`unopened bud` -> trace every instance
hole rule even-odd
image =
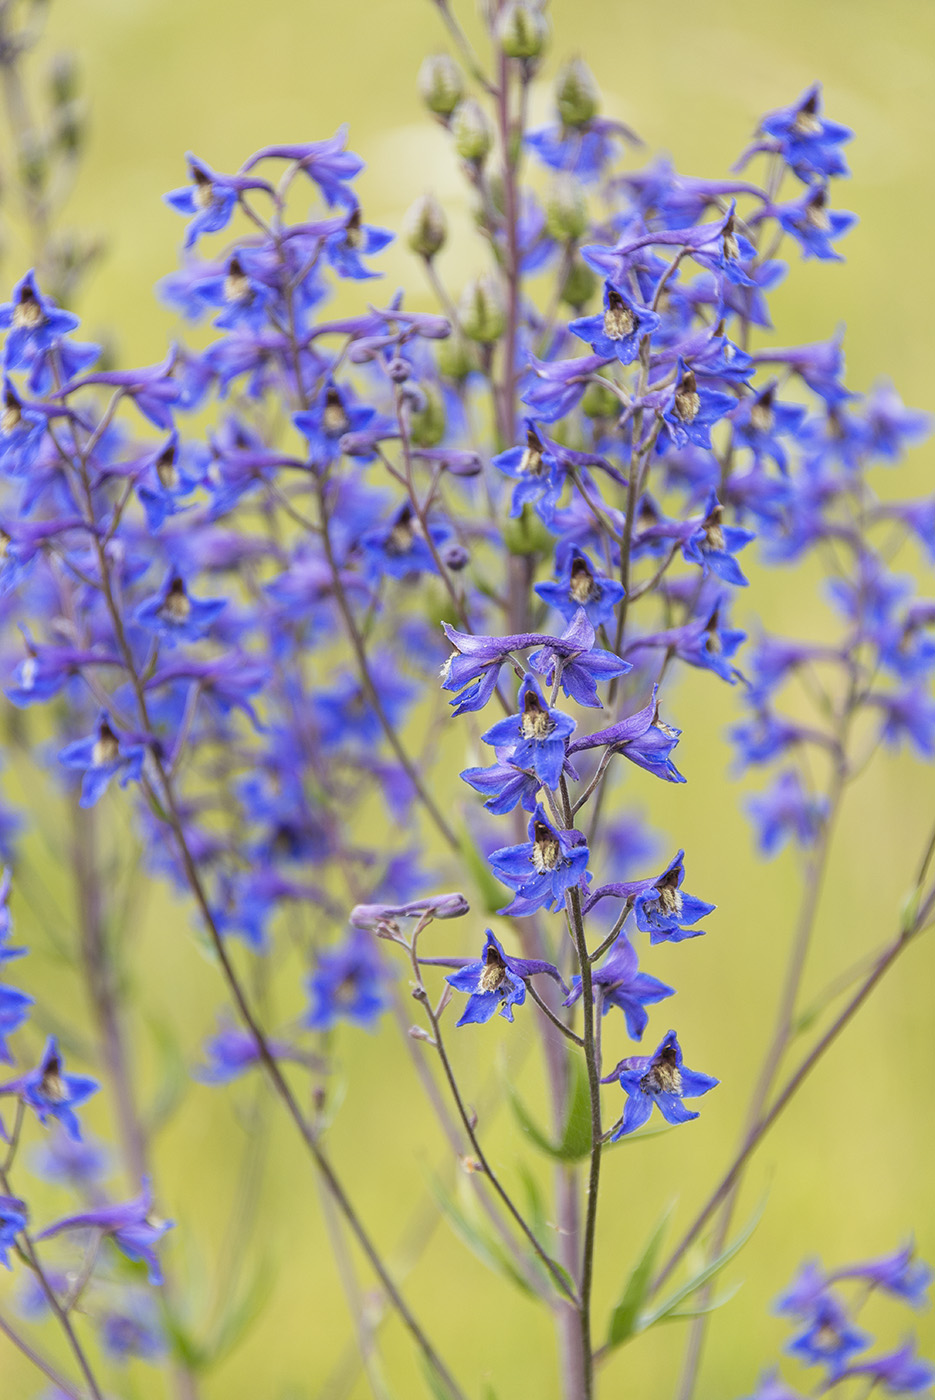
[[[497,37],[502,51],[507,57],[526,60],[539,57],[542,53],[548,36],[548,28],[544,17],[536,5],[524,0],[514,0],[503,9],[497,24]]]
[[[588,229],[587,209],[581,188],[577,181],[567,175],[558,178],[551,186],[546,201],[546,224],[548,233],[559,242],[566,243],[579,240]]]
[[[505,313],[498,285],[490,277],[480,277],[468,284],[463,293],[459,305],[459,316],[464,332],[469,339],[484,344],[491,344],[498,340],[505,328]]]
[[[394,383],[400,384],[405,382],[409,377],[412,371],[412,365],[401,356],[394,356],[386,366],[386,370],[389,377]]]
[[[581,406],[583,414],[592,419],[613,418],[619,416],[622,406],[620,401],[613,392],[611,388],[600,382],[591,382],[586,389],[581,402]]]
[[[475,99],[469,98],[459,103],[452,119],[451,127],[455,148],[459,156],[466,161],[479,165],[483,163],[491,148],[492,142],[492,131],[487,117],[483,109]]]
[[[415,1040],[427,1042],[433,1044],[435,1043],[434,1038],[423,1028],[415,1025],[411,1025],[408,1030],[409,1037]]]
[[[462,71],[448,54],[429,55],[422,63],[417,80],[419,93],[427,108],[438,116],[449,117],[463,96],[464,84]]]
[[[405,235],[408,246],[417,255],[430,259],[438,253],[445,243],[447,235],[447,222],[442,206],[433,194],[425,194],[410,207],[405,220]]]
[[[50,66],[48,81],[51,99],[55,106],[64,105],[74,100],[78,94],[78,72],[75,60],[71,54],[64,52],[56,56]]]
[[[591,299],[597,287],[597,276],[583,261],[577,260],[571,265],[561,290],[562,301],[577,311],[583,308]]]
[[[459,544],[449,545],[443,552],[442,557],[447,568],[452,571],[457,572],[466,567],[470,560],[470,553],[465,547]]]
[[[560,72],[556,82],[556,105],[563,124],[570,129],[584,126],[596,116],[599,106],[599,91],[589,68],[580,58],[573,58],[567,62]]]
[[[435,386],[428,383],[420,385],[422,392],[422,404],[418,409],[411,412],[409,423],[411,440],[418,448],[429,448],[437,446],[444,436],[446,427],[446,415],[441,395]]]
[[[478,368],[476,356],[471,346],[460,336],[454,335],[439,345],[437,355],[438,370],[443,376],[460,383]]]

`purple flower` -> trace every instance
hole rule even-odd
[[[564,557],[557,570],[557,580],[535,585],[535,592],[558,611],[567,620],[572,620],[579,609],[583,609],[593,629],[605,624],[613,619],[615,607],[625,594],[623,585],[593,567],[587,555],[577,548],[558,552]]]
[[[498,762],[486,768],[476,767],[462,770],[460,777],[477,791],[485,795],[484,807],[494,814],[501,815],[513,810],[519,802],[527,812],[534,812],[541,783],[538,775],[517,767],[511,762]]]
[[[928,1291],[933,1279],[933,1271],[925,1262],[917,1257],[914,1245],[910,1243],[890,1254],[869,1262],[850,1265],[836,1270],[829,1275],[829,1281],[855,1279],[863,1281],[909,1303],[914,1308],[920,1309],[928,1305]]]
[[[197,1067],[193,1072],[193,1077],[203,1083],[211,1085],[226,1084],[238,1078],[249,1069],[262,1062],[259,1044],[251,1033],[229,1023],[223,1023],[216,1035],[205,1042],[206,1065]],[[276,1039],[267,1039],[272,1055],[278,1060],[293,1059],[302,1061],[303,1057],[289,1045]]]
[[[771,457],[782,471],[787,470],[787,455],[780,436],[795,436],[802,427],[806,412],[804,406],[779,403],[775,397],[775,383],[771,383],[758,393],[742,400],[732,415],[735,440],[751,449],[757,458],[765,456]]]
[[[186,228],[185,247],[191,248],[203,234],[218,232],[227,226],[242,193],[252,189],[260,189],[271,193],[270,186],[264,181],[220,174],[188,152],[186,157],[189,167],[190,184],[170,192],[164,196],[165,202],[191,221]]]
[[[80,321],[74,315],[58,308],[55,302],[43,296],[37,284],[34,271],[30,270],[14,287],[10,302],[0,305],[0,329],[7,330],[3,358],[5,369],[27,368],[57,340],[78,327]]]
[[[205,636],[226,605],[225,599],[195,599],[189,593],[181,576],[173,571],[167,577],[159,592],[146,599],[137,609],[135,616],[138,623],[166,640],[196,641]]]
[[[802,847],[807,849],[816,841],[827,816],[827,803],[823,798],[813,797],[803,787],[799,774],[794,769],[787,769],[780,774],[771,788],[761,795],[748,799],[748,808],[758,828],[758,843],[763,854],[768,857],[775,855],[791,837]]]
[[[650,933],[652,943],[663,941],[678,942],[705,932],[691,927],[717,907],[681,890],[684,878],[683,851],[679,853],[661,875],[647,879],[604,885],[595,890],[584,903],[586,912],[607,896],[630,901],[634,910],[638,929]]]
[[[803,258],[842,261],[843,257],[832,245],[858,222],[857,215],[850,212],[829,210],[827,191],[823,186],[809,189],[799,200],[777,207],[775,212],[783,229],[797,240],[802,250]]]
[[[808,183],[849,174],[847,165],[839,147],[853,138],[853,132],[848,128],[823,116],[821,83],[815,83],[805,90],[794,103],[766,114],[760,121],[760,131],[773,142],[769,148],[778,151],[797,176]]]
[[[99,717],[96,733],[90,737],[73,742],[59,752],[59,760],[65,767],[84,772],[79,806],[86,808],[94,806],[106,790],[112,778],[119,775],[120,787],[125,788],[132,781],[140,781],[146,752],[145,745],[139,742],[127,742],[112,726],[109,715],[102,711]]]
[[[736,402],[735,397],[712,389],[698,379],[694,371],[679,357],[674,388],[660,398],[659,406],[670,437],[676,446],[683,446],[690,442],[702,448],[711,449],[710,428],[730,412]],[[649,395],[646,401],[654,404],[658,395]]]
[[[652,335],[659,325],[661,318],[652,311],[633,302],[609,281],[605,281],[603,294],[604,310],[601,314],[574,320],[569,323],[569,331],[591,345],[593,353],[609,361],[615,358],[623,365],[630,365],[639,353],[642,340]]]
[[[669,1031],[652,1056],[633,1056],[623,1059],[602,1082],[607,1083],[616,1079],[628,1097],[623,1116],[610,1141],[614,1141],[633,1132],[647,1122],[655,1105],[668,1123],[676,1125],[698,1118],[698,1113],[685,1107],[683,1099],[698,1097],[708,1092],[720,1082],[715,1078],[688,1069],[683,1065],[682,1053],[675,1031]]]
[[[532,372],[524,378],[522,399],[533,411],[537,418],[549,424],[570,414],[582,400],[591,378],[608,362],[606,357],[598,355],[566,360],[543,361],[530,354],[527,359]]]
[[[637,953],[626,936],[621,934],[601,966],[592,970],[592,985],[601,995],[602,1012],[605,1016],[613,1006],[623,1011],[629,1036],[634,1040],[641,1040],[649,1019],[644,1008],[675,994],[675,989],[647,974],[639,972]],[[570,1006],[580,999],[582,992],[580,975],[572,978],[572,992],[563,1004]]]
[[[324,246],[325,255],[340,277],[356,280],[365,280],[382,275],[365,266],[360,257],[379,252],[393,240],[394,234],[388,230],[363,224],[359,207],[354,207],[341,228],[326,238]]]
[[[97,1081],[86,1076],[65,1073],[55,1037],[49,1037],[39,1067],[0,1087],[3,1093],[18,1095],[26,1105],[34,1110],[40,1123],[45,1124],[51,1116],[59,1121],[73,1140],[81,1141],[80,1125],[74,1109],[92,1096],[100,1087]]]
[[[582,883],[587,868],[588,850],[583,832],[555,828],[547,817],[542,806],[538,803],[528,826],[529,842],[493,851],[489,857],[490,863],[498,877],[516,891],[513,901],[499,913],[523,916],[543,907],[554,909],[563,902],[565,890]]]
[[[536,512],[547,526],[552,522],[564,482],[564,473],[555,454],[544,443],[531,419],[525,419],[526,445],[522,447],[513,447],[492,458],[492,464],[517,482],[512,494],[510,516],[514,518],[519,517],[527,504],[534,505]]]
[[[329,1031],[342,1018],[371,1029],[388,1004],[385,988],[388,976],[370,934],[356,928],[348,935],[343,944],[319,955],[316,966],[306,983],[311,999],[311,1006],[304,1023],[310,1030]]]
[[[881,1385],[889,1393],[895,1395],[908,1395],[929,1393],[935,1381],[935,1366],[916,1355],[917,1342],[911,1337],[897,1350],[846,1368],[841,1377],[842,1380],[858,1376],[871,1377],[873,1385]]]
[[[660,721],[657,694],[658,687],[654,687],[651,702],[641,710],[609,727],[571,741],[567,751],[569,756],[587,749],[606,746],[621,754],[629,760],[666,781],[680,783],[685,781],[669,757],[677,745],[682,731]]]
[[[504,751],[514,765],[520,768],[533,771],[543,785],[553,790],[557,788],[565,760],[566,741],[576,727],[574,719],[548,706],[534,677],[527,672],[519,688],[517,715],[500,720],[481,736],[484,742]]]
[[[526,995],[526,980],[532,976],[542,974],[549,976],[565,989],[557,969],[551,964],[543,961],[522,959],[508,956],[492,931],[488,929],[481,957],[447,976],[446,981],[458,991],[468,993],[468,1001],[457,1025],[487,1023],[497,1011],[508,1021],[513,1021],[513,1007],[524,1003]]]
[[[157,1286],[164,1280],[154,1246],[172,1226],[174,1222],[152,1217],[153,1201],[152,1189],[148,1180],[144,1180],[143,1189],[140,1195],[124,1203],[109,1205],[64,1218],[41,1232],[36,1238],[43,1239],[74,1230],[87,1229],[98,1231],[110,1238],[127,1258],[146,1263],[149,1282]]]
[[[786,1350],[807,1365],[824,1365],[828,1367],[829,1379],[838,1380],[848,1366],[851,1358],[869,1345],[872,1339],[851,1322],[843,1306],[833,1294],[822,1292],[806,1312],[807,1324],[786,1346]]]

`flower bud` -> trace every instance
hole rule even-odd
[[[446,417],[443,402],[439,391],[433,384],[425,383],[420,386],[422,402],[418,409],[411,412],[409,422],[411,440],[419,448],[430,448],[438,445],[444,436],[446,427]]]
[[[444,245],[447,235],[447,222],[442,206],[433,194],[425,194],[410,207],[405,220],[405,235],[408,246],[414,253],[427,259],[434,257]]]
[[[610,388],[599,382],[592,382],[587,386],[581,402],[582,413],[591,419],[614,418],[619,416],[622,406],[620,401]]]
[[[556,103],[559,115],[564,125],[569,128],[583,127],[597,114],[599,103],[599,92],[589,68],[580,58],[572,58],[560,71],[556,84]]]
[[[546,226],[550,236],[563,243],[578,241],[588,229],[587,210],[580,183],[566,175],[554,180],[546,200]]]
[[[459,67],[448,54],[437,54],[426,57],[421,66],[417,80],[419,93],[428,110],[441,117],[449,117],[461,100],[464,90],[463,76]]]
[[[491,148],[492,142],[492,131],[487,117],[483,109],[475,99],[469,98],[458,104],[452,120],[452,131],[456,151],[462,159],[480,165],[485,159]]]
[[[502,11],[497,24],[497,38],[502,51],[507,57],[526,60],[536,58],[542,54],[548,35],[547,23],[537,6],[525,0],[512,0]]]
[[[459,544],[451,544],[443,551],[442,558],[447,568],[456,572],[464,569],[470,560],[469,551],[463,546]]]
[[[446,378],[459,382],[464,380],[478,368],[476,356],[471,346],[467,344],[463,338],[457,335],[453,335],[439,345],[437,353],[437,363],[439,372]]]
[[[565,279],[561,293],[562,301],[574,309],[579,310],[585,306],[593,296],[597,286],[597,276],[583,261],[576,260],[572,265]]]
[[[48,81],[51,99],[54,106],[63,106],[73,101],[78,95],[78,69],[73,55],[64,52],[57,55],[50,66]]]
[[[465,287],[459,303],[459,316],[464,332],[469,339],[484,344],[493,344],[504,331],[506,319],[499,288],[491,277],[482,277],[474,280]]]

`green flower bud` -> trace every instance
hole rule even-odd
[[[442,398],[436,387],[431,384],[420,384],[419,387],[424,399],[424,407],[417,412],[411,412],[409,423],[411,440],[418,448],[431,448],[437,446],[443,439],[446,427],[446,417]]]
[[[572,265],[565,279],[561,293],[562,301],[578,312],[585,307],[595,292],[598,280],[594,272],[582,261],[576,260]]]
[[[499,288],[496,282],[490,277],[482,277],[474,280],[465,287],[459,303],[459,316],[464,332],[469,339],[484,344],[493,344],[504,331],[506,319]]]
[[[405,235],[408,246],[415,253],[430,260],[443,247],[447,236],[447,222],[442,206],[433,194],[425,194],[410,207],[405,220]]]
[[[621,405],[620,401],[610,388],[600,382],[592,382],[587,386],[581,402],[581,406],[583,414],[591,419],[614,418],[618,417],[621,411]]]
[[[556,103],[559,115],[564,125],[569,128],[583,127],[598,113],[600,94],[589,68],[580,58],[573,58],[560,71],[556,84]]]
[[[461,70],[448,54],[429,55],[422,63],[417,80],[419,93],[428,110],[441,117],[448,117],[456,108],[464,93],[464,82]]]
[[[546,226],[550,236],[563,243],[578,241],[588,229],[588,218],[585,200],[579,182],[566,175],[555,180],[550,189],[546,201]]]
[[[468,98],[459,103],[452,119],[452,132],[456,151],[461,158],[479,165],[484,161],[491,148],[492,142],[492,131],[487,117],[483,109],[475,99]]]
[[[460,382],[466,379],[468,375],[478,368],[476,355],[472,347],[460,336],[454,334],[448,338],[437,343],[436,358],[439,373],[449,379]]]
[[[503,9],[498,21],[496,33],[502,51],[507,57],[526,60],[536,58],[542,54],[548,35],[548,27],[544,17],[536,6],[524,0],[514,0]]]

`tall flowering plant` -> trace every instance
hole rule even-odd
[[[841,338],[784,348],[770,341],[769,296],[798,257],[834,262],[854,216],[835,207],[850,131],[825,114],[820,85],[766,116],[727,179],[683,177],[663,158],[645,163],[634,131],[601,115],[597,87],[580,59],[559,69],[550,125],[527,129],[527,97],[546,60],[547,16],[536,0],[499,0],[484,7],[487,56],[474,49],[446,0],[434,0],[458,56],[426,59],[419,87],[471,190],[488,270],[454,294],[438,271],[448,220],[431,194],[412,208],[404,234],[438,304],[377,291],[380,254],[393,234],[368,222],[354,188],[362,164],[346,136],[262,148],[230,174],[189,153],[182,185],[165,197],[184,222],[182,261],[158,291],[192,328],[154,365],[116,369],[30,269],[1,308],[4,398],[0,432],[3,658],[17,759],[51,769],[69,817],[78,945],[97,1035],[83,1052],[113,1102],[125,1196],[104,1187],[110,1167],[81,1124],[98,1078],[74,1071],[66,1034],[32,1041],[33,997],[0,983],[0,1051],[11,1067],[1,1087],[0,1258],[23,1276],[29,1330],[0,1312],[0,1328],[62,1395],[103,1400],[129,1356],[164,1368],[180,1400],[192,1400],[247,1324],[242,1299],[200,1328],[178,1266],[127,1032],[120,925],[124,879],[163,880],[190,906],[218,977],[220,1021],[194,1077],[211,1086],[260,1075],[300,1139],[342,1252],[346,1230],[380,1288],[380,1314],[355,1320],[373,1394],[389,1393],[374,1359],[382,1314],[399,1318],[424,1366],[426,1393],[452,1400],[478,1393],[476,1376],[456,1376],[352,1198],[328,1133],[339,1107],[329,1071],[342,1036],[395,1015],[474,1206],[439,1188],[440,1206],[485,1263],[549,1310],[557,1336],[556,1395],[588,1400],[627,1344],[663,1320],[692,1318],[679,1396],[692,1395],[715,1282],[756,1224],[731,1231],[736,1193],[752,1154],[803,1081],[935,911],[931,836],[892,939],[845,987],[797,1065],[787,1066],[832,831],[852,780],[881,742],[935,755],[935,605],[890,566],[898,549],[935,557],[935,506],[876,486],[928,427],[885,383],[865,397],[846,388]],[[730,1070],[681,1045],[653,948],[703,936],[716,906],[698,894],[676,832],[663,857],[623,803],[653,782],[681,784],[678,674],[687,665],[734,689],[741,710],[730,737],[740,765],[765,770],[749,816],[765,856],[792,842],[803,850],[803,900],[771,1036],[740,1140],[697,1215],[668,1246],[664,1221],[622,1275],[615,1299],[594,1294],[603,1158],[622,1142],[677,1128],[673,1154]],[[830,1275],[809,1264],[781,1305],[800,1327],[790,1352],[828,1370],[827,1382],[917,1394],[933,1376],[911,1347],[877,1356],[836,1290],[844,1280],[920,1303],[929,1275],[910,1250]],[[466,1080],[472,1047],[496,1018],[531,1017],[540,1031],[555,1132],[544,1132],[511,1086],[519,1148],[557,1162],[552,1202],[499,1169]],[[828,609],[810,637],[748,636],[732,620],[748,571],[821,567]],[[22,1146],[42,1140],[38,1171],[71,1187],[75,1208],[59,1220],[34,1219]],[[1,838],[17,889],[16,822],[43,816],[7,812]],[[11,958],[8,875],[3,886],[0,960]],[[756,1392],[764,1400],[792,1393],[773,1371]]]

